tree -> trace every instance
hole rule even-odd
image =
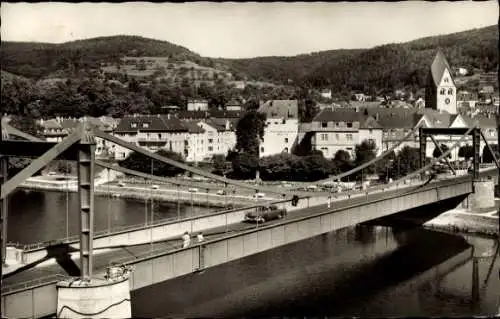
[[[469,145],[465,145],[465,146],[460,147],[458,152],[458,156],[466,159],[467,160],[474,157],[474,151],[473,146]]]
[[[389,172],[389,178],[396,178],[404,176],[419,169],[420,167],[420,152],[419,148],[413,148],[408,146],[404,146],[399,152],[396,157],[392,162],[391,169]]]
[[[221,176],[225,174],[226,170],[226,161],[223,155],[214,155],[212,159],[214,168],[213,173]]]
[[[333,161],[336,172],[339,173],[345,172],[349,170],[353,167],[351,160],[350,155],[347,151],[343,150],[338,150],[335,154]]]
[[[260,139],[263,139],[266,116],[265,114],[254,111],[250,111],[245,113],[242,118],[238,121],[236,129],[236,136],[237,140],[236,149],[239,152],[245,152],[252,156],[259,156],[259,149]]]
[[[443,144],[440,145],[442,152],[440,151],[438,147],[435,147],[434,151],[433,152],[433,156],[434,158],[438,158],[440,157],[449,150],[449,147],[447,145]],[[447,158],[451,158],[451,154],[452,153],[448,154]]]
[[[151,169],[152,159],[140,153],[134,152],[119,163],[122,167],[138,171],[149,174],[151,174]],[[153,175],[162,176],[169,176],[167,177],[175,176],[184,172],[184,170],[165,163],[153,160]],[[183,155],[164,149],[162,149],[157,152],[158,155],[169,158],[178,162],[184,163]]]
[[[255,178],[255,175],[259,167],[259,160],[258,156],[244,152],[240,152],[232,158],[232,171],[230,175],[232,178],[247,179],[251,179]]]
[[[372,140],[363,140],[362,143],[355,146],[355,156],[356,154],[355,162],[355,166],[359,166],[370,161],[376,157],[376,143]],[[375,165],[371,165],[362,170],[367,174],[371,174],[375,172]]]
[[[493,157],[488,147],[486,146],[484,146],[482,154],[482,159],[483,163],[492,163],[494,162]],[[500,155],[499,153],[499,149],[497,144],[492,144],[494,145],[490,145],[492,149],[495,154],[496,158],[498,159]]]

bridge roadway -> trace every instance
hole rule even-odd
[[[108,251],[95,254],[94,259],[94,274],[98,276],[103,274],[108,266],[113,262],[124,262],[180,248],[181,243],[180,239],[168,240],[154,243],[153,247],[155,251],[151,251],[151,243],[133,246],[109,248]],[[457,181],[465,181],[470,179],[469,175],[437,180],[426,184],[416,185],[405,185],[401,188],[349,198],[333,200],[332,208],[341,209],[358,204],[368,203],[386,198],[397,197],[417,190],[422,191],[442,186],[453,184]],[[2,294],[8,291],[18,290],[16,287],[25,286],[24,283],[37,279],[47,278],[47,281],[54,281],[53,276],[57,274],[66,275],[78,276],[78,273],[70,273],[52,259],[30,269],[18,272],[14,272],[5,276],[3,280]],[[258,225],[241,222],[225,226],[207,229],[203,231],[206,241],[213,239],[221,238],[229,234],[233,235],[257,227],[262,227],[262,224]],[[323,212],[327,210],[327,203],[320,205],[289,212],[286,220],[292,220]],[[64,261],[60,262],[68,269],[78,270],[77,265],[72,263],[68,258],[68,255],[61,254],[58,258]],[[275,220],[265,222],[265,226],[281,222],[281,220]],[[74,252],[73,261],[78,253]],[[196,238],[192,238],[192,243],[195,243]]]

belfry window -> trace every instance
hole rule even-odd
[[[453,93],[453,89],[451,88],[449,89],[448,90],[448,95],[452,95]]]
[[[440,92],[441,95],[445,95],[445,89],[441,89]]]

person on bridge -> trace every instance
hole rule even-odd
[[[183,243],[183,248],[185,248],[189,246],[190,244],[191,239],[189,234],[187,230],[183,235],[182,237]]]
[[[199,244],[200,243],[204,240],[204,237],[201,231],[197,236],[197,240]]]

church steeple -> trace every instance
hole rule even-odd
[[[426,92],[426,107],[447,112],[451,114],[457,114],[456,99],[456,87],[452,75],[451,69],[443,52],[439,49],[430,67],[428,77]]]

